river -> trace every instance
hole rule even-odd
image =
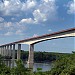
[[[42,68],[42,71],[47,71],[51,70],[52,64],[53,63],[34,63],[33,67],[33,71],[37,71],[37,68]],[[5,63],[6,65],[10,65],[11,66],[12,65],[11,61],[6,61]],[[29,66],[28,65],[24,63],[25,67]],[[15,65],[16,67],[16,62]]]
[[[37,71],[37,68],[42,68],[42,71],[47,71],[51,70],[52,64],[53,63],[34,63],[33,70],[33,71]],[[27,68],[27,64],[25,64],[26,66]]]

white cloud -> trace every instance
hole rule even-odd
[[[13,26],[12,22],[3,22],[5,23],[4,26],[4,27],[8,27],[6,28],[11,27]]]
[[[23,33],[22,30],[17,30],[15,34],[20,35],[24,34]]]
[[[9,21],[11,22],[7,22],[5,21],[4,23],[4,20],[1,16],[0,19],[0,23],[1,21],[0,26],[0,30],[4,32],[3,33],[5,32],[4,36],[5,35],[11,35],[15,34],[13,35],[17,34],[15,35],[23,34],[23,33],[26,29],[26,25],[28,24],[39,23],[44,22],[48,20],[50,20],[54,18],[55,18],[57,12],[56,9],[57,11],[57,6],[55,4],[55,0],[41,0],[38,5],[38,2],[35,0],[26,0],[26,2],[22,2],[19,0],[4,0],[4,3],[0,2],[0,15],[5,16],[9,16],[7,15],[11,16],[10,15],[13,16],[13,17],[11,17],[11,20],[15,20],[15,18],[13,18],[14,16],[15,15],[19,16],[20,15],[24,15],[23,20],[22,18],[19,22],[13,22]],[[29,18],[25,18],[26,16],[23,14],[26,14],[27,11],[28,13],[27,12],[28,16],[27,17],[31,16],[33,16]],[[37,36],[35,33],[34,36]],[[16,21],[18,21],[17,19]],[[33,11],[30,11],[31,10]]]
[[[4,20],[4,18],[0,17],[0,22],[3,22]]]
[[[31,19],[33,18],[25,18],[27,19],[23,19],[19,22],[22,23],[31,23],[35,22]]]
[[[45,0],[43,1],[48,2],[50,0]]]
[[[38,2],[35,0],[27,0],[26,2],[22,2],[19,0],[4,0],[4,3],[0,2],[0,12],[4,15],[14,15],[19,16],[24,14],[22,13],[30,12],[30,10],[34,10],[32,11],[31,12],[32,16],[33,15],[34,19],[34,20],[39,21],[42,20],[40,21],[45,21],[48,19],[46,18],[52,19],[54,16],[55,18],[57,7],[55,4],[55,0],[41,0],[38,6]],[[39,19],[40,19],[41,20],[39,20]],[[33,14],[32,14],[32,13],[33,13]]]
[[[47,31],[51,32],[53,30],[50,29]]]
[[[13,32],[8,32],[3,35],[7,36],[13,35]]]
[[[69,14],[75,14],[75,0],[73,1],[68,2],[67,8],[68,7],[69,8],[67,12]]]
[[[27,2],[27,7],[30,8],[34,7],[36,4],[36,2],[32,0],[33,1],[29,0]]]
[[[33,37],[37,37],[39,35],[35,34],[34,33]]]
[[[38,9],[34,11],[33,14],[35,22],[46,21],[47,19],[46,15],[42,13],[41,13],[39,9]]]
[[[5,6],[8,6],[9,5],[9,1],[7,0],[5,0],[4,3]]]
[[[7,36],[10,35],[21,35],[22,34],[23,36],[23,31],[27,30],[26,29],[26,26],[24,24],[22,25],[21,26],[19,22],[2,22],[4,23],[0,23],[0,31],[4,33],[2,34]],[[7,32],[7,33],[6,34],[6,32]]]
[[[14,21],[16,19],[12,17],[11,20]]]
[[[3,15],[16,15],[17,16],[18,15],[19,16],[21,12],[23,12],[29,10],[34,7],[35,7],[36,3],[36,1],[32,0],[33,1],[29,0],[25,1],[27,2],[22,2],[19,0],[4,0],[4,2],[0,2],[0,11],[1,11]],[[18,14],[18,12],[19,12],[19,13]]]
[[[22,7],[21,10],[24,11],[30,10],[34,8],[37,4],[38,3],[34,0],[27,0],[26,3],[22,3]]]
[[[42,1],[41,5],[40,3],[36,10],[34,10],[33,14],[35,22],[44,22],[48,20],[54,20],[56,17],[57,11],[57,7],[55,3],[55,0],[43,0],[45,1],[42,0]]]
[[[44,0],[44,2],[48,2],[51,1],[55,2],[55,0]]]
[[[21,2],[18,1],[20,0],[4,0],[4,3],[0,3],[0,11],[1,11],[3,15],[10,15],[18,13],[18,12],[21,8]]]

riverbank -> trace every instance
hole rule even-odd
[[[51,69],[51,70],[43,72],[41,68],[40,67],[36,70],[38,71],[33,72],[32,70],[31,72],[31,69],[26,68],[21,60],[16,61],[16,66],[12,68],[5,66],[2,62],[1,60],[0,63],[0,75],[75,75],[75,54],[73,51],[73,53],[68,55],[64,55],[60,58],[55,61],[54,65]]]

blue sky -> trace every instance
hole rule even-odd
[[[71,28],[75,27],[74,19],[75,11],[75,0],[0,0],[0,45],[3,44],[4,44],[15,41],[27,38],[38,36],[45,34],[47,34],[58,31]],[[70,52],[74,50],[75,50],[74,45],[74,38],[66,38],[62,39],[52,40],[40,43],[36,45],[35,46],[35,50],[38,51],[43,51],[60,52]],[[25,48],[25,46],[22,47]],[[28,49],[27,46],[26,49]]]

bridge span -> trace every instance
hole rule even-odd
[[[63,38],[71,37],[75,37],[75,28],[71,28],[71,29],[64,30],[57,32],[55,32],[53,33],[40,36],[30,38],[18,41],[6,44],[0,46],[0,54],[3,56],[11,56],[12,57],[13,65],[14,66],[15,52],[15,45],[17,44],[18,45],[17,56],[17,60],[21,59],[20,58],[20,55],[21,51],[20,53],[21,49],[21,44],[28,44],[29,46],[29,53],[28,62],[29,68],[32,68],[33,67],[34,59],[34,45],[40,42],[43,42],[44,41],[56,39]]]

